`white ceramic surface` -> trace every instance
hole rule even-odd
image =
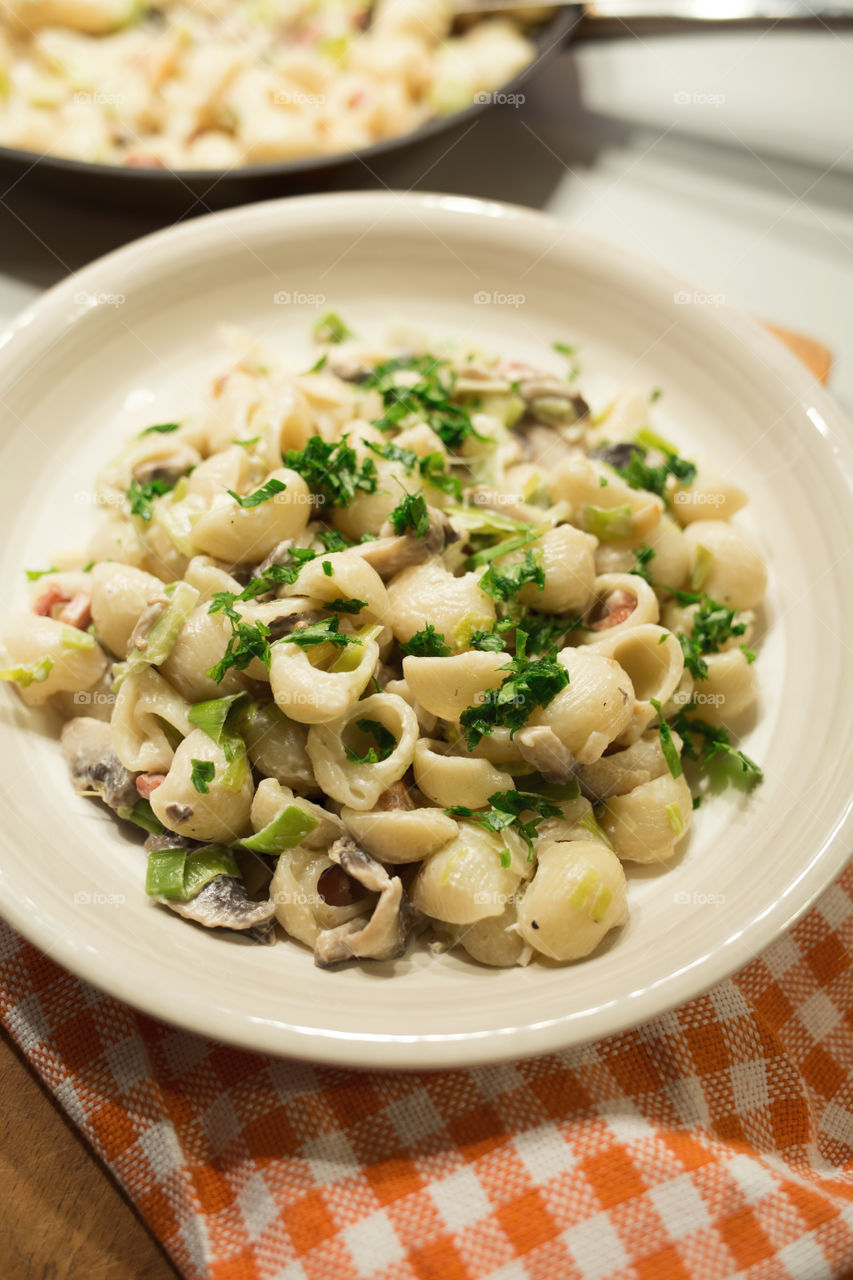
[[[302,359],[318,306],[333,306],[364,334],[381,333],[389,322],[414,322],[436,333],[468,334],[505,351],[556,362],[549,345],[556,338],[580,344],[585,386],[600,401],[621,383],[664,390],[657,421],[688,455],[710,456],[752,495],[744,523],[759,540],[771,565],[766,634],[760,653],[761,715],[744,745],[765,766],[766,782],[749,797],[727,795],[702,806],[685,853],[669,871],[631,873],[631,922],[598,956],[577,966],[490,972],[454,955],[436,958],[417,948],[398,965],[320,973],[296,943],[256,948],[204,933],[145,900],[142,854],[95,805],[73,797],[50,726],[24,709],[8,689],[0,705],[0,911],[12,924],[68,968],[156,1016],[245,1047],[345,1064],[404,1068],[458,1065],[548,1051],[619,1030],[687,999],[752,958],[798,916],[841,869],[850,853],[850,676],[853,437],[841,414],[803,369],[756,326],[650,265],[538,214],[449,196],[404,197],[388,193],[295,199],[228,212],[158,234],[100,261],[46,294],[0,340],[0,404],[4,418],[0,462],[0,575],[4,602],[23,597],[22,568],[49,564],[54,551],[81,541],[94,513],[87,497],[98,462],[143,424],[178,417],[226,357],[215,333],[221,321],[247,325],[285,358]]]

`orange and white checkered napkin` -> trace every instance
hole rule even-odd
[[[671,1280],[677,1277],[816,1280],[853,1275],[853,871],[851,867],[796,928],[734,978],[680,1009],[633,1031],[571,1052],[505,1066],[418,1075],[352,1073],[266,1058],[222,1046],[152,1021],[73,978],[4,927],[0,933],[0,1017],[70,1115],[117,1176],[186,1276],[228,1280],[602,1280],[606,1277]]]

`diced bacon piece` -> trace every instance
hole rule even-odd
[[[57,621],[81,630],[87,629],[92,620],[91,603],[91,598],[87,593],[79,592],[74,595],[69,602],[57,616]]]
[[[165,781],[166,775],[162,773],[142,773],[136,779],[136,787],[140,796],[145,799],[149,799],[152,793]]]
[[[32,605],[33,612],[43,617],[52,617],[52,609],[59,604],[68,604],[71,600],[71,596],[61,587],[56,583],[50,583],[34,601]]]

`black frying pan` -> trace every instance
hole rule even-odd
[[[232,169],[227,171],[129,168],[81,161],[0,146],[0,184],[6,188],[25,177],[28,189],[37,188],[64,198],[173,216],[209,210],[277,196],[344,188],[352,185],[355,170],[360,178],[388,155],[418,148],[439,133],[460,134],[479,115],[490,108],[488,103],[473,105],[455,113],[431,119],[416,130],[353,151]],[[538,50],[534,60],[509,82],[493,93],[514,93],[571,38],[582,16],[582,5],[572,4],[561,8],[528,35]]]

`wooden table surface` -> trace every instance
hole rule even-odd
[[[3,1280],[173,1280],[177,1272],[99,1160],[67,1120],[4,1032],[0,1042],[0,1252]],[[806,337],[768,326],[824,383],[827,379],[833,359],[825,347]]]

